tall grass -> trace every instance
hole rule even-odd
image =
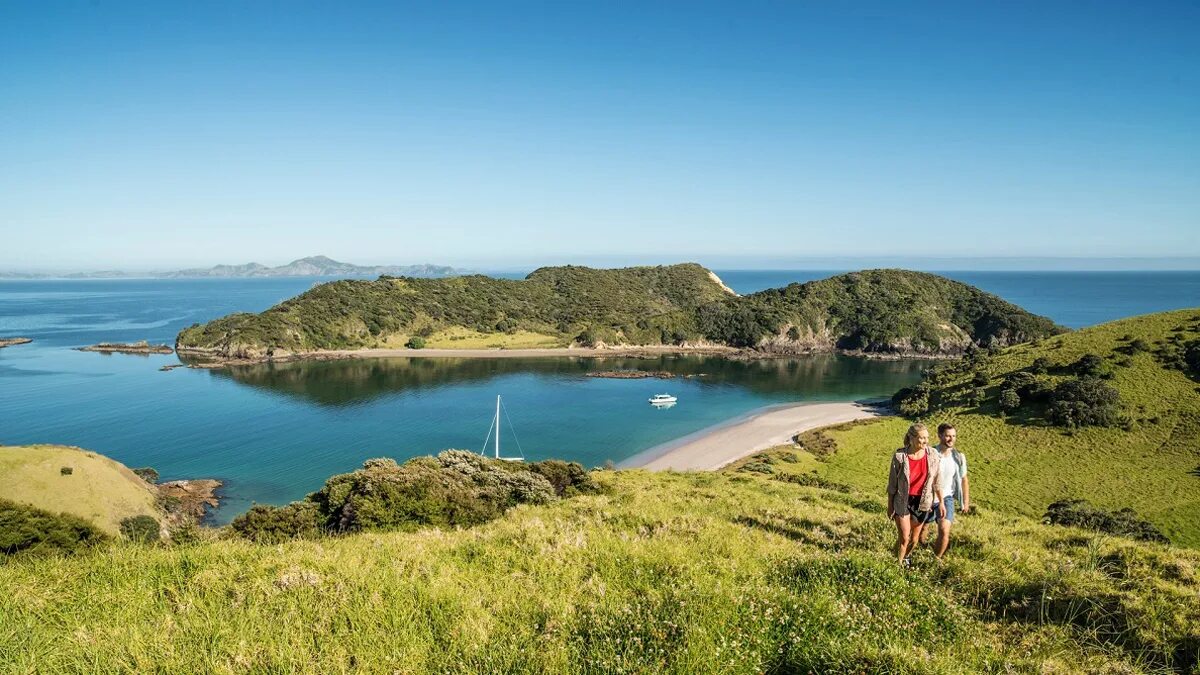
[[[1200,554],[990,514],[963,518],[948,562],[941,566],[922,550],[912,571],[898,569],[889,552],[893,531],[874,498],[743,474],[662,474],[603,472],[608,492],[537,507],[519,506],[497,521],[472,529],[373,534],[264,546],[229,539],[178,547],[117,545],[84,556],[14,560],[0,566],[0,670],[10,672],[582,672],[1138,672],[1194,669],[1200,641]]]

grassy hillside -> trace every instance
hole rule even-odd
[[[908,353],[957,354],[970,345],[1009,344],[1061,332],[1053,323],[967,285],[934,275],[896,270],[877,270],[855,273],[742,297],[734,296],[711,272],[696,264],[604,270],[570,266],[541,268],[519,282],[476,275],[446,279],[383,278],[373,281],[340,281],[324,284],[259,314],[236,314],[181,331],[176,346],[184,355],[209,355],[225,358],[258,358],[318,350],[419,345],[431,347],[544,347],[605,344],[645,345],[703,343],[789,352],[844,350]]]
[[[0,497],[19,503],[29,504],[53,513],[69,513],[85,519],[111,535],[118,535],[122,519],[145,514],[159,519],[155,490],[121,464],[104,456],[77,448],[51,445],[33,445],[16,447],[0,446]]]
[[[12,560],[0,570],[0,671],[331,672],[945,672],[1131,673],[1194,669],[1200,649],[1200,554],[987,513],[963,519],[957,545],[944,566],[921,550],[912,571],[899,570],[887,549],[893,536],[880,499],[839,488],[821,489],[750,474],[649,474],[642,472],[599,472],[604,492],[538,506],[518,506],[499,519],[471,529],[361,534],[264,546],[240,540],[209,541],[174,547],[114,545],[89,555]]]
[[[1200,310],[1185,310],[1131,318],[1012,348],[972,365],[967,361],[929,377],[932,410],[920,416],[932,426],[947,420],[958,427],[959,445],[969,456],[973,501],[985,509],[1007,510],[1039,517],[1053,501],[1079,497],[1109,509],[1130,507],[1159,527],[1175,543],[1200,547],[1200,383],[1195,373],[1180,369],[1185,346],[1200,338]],[[1031,389],[1050,390],[1076,377],[1072,369],[1087,354],[1099,356],[1097,380],[1119,392],[1114,426],[1062,427],[1051,422],[1048,404],[1037,402],[1037,392],[1025,396],[1019,408],[1006,414],[998,407],[1001,393],[1015,378],[1028,378]],[[879,422],[827,433],[836,443],[836,452],[818,468],[822,476],[875,492],[884,489],[889,452],[898,447],[909,419],[891,418]]]

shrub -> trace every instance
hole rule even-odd
[[[850,486],[823,478],[817,473],[784,473],[775,475],[773,479],[804,486],[813,487],[845,493],[851,492]]]
[[[150,467],[134,468],[132,472],[147,483],[154,484],[158,482],[160,476],[158,471]]]
[[[593,347],[597,344],[598,339],[594,331],[590,327],[579,334],[574,340],[583,347]]]
[[[1056,388],[1051,396],[1051,403],[1047,416],[1052,424],[1072,428],[1087,426],[1114,426],[1120,423],[1119,402],[1119,392],[1096,377],[1085,377],[1065,381]]]
[[[1073,373],[1080,377],[1101,377],[1105,372],[1104,361],[1100,356],[1093,354],[1086,354],[1072,364],[1071,369]]]
[[[801,335],[799,329],[795,326],[791,326],[787,332],[787,336],[789,340],[794,341],[798,341]]]
[[[592,493],[598,491],[598,486],[592,478],[590,473],[580,464],[576,462],[567,462],[559,460],[546,460],[529,464],[529,469],[545,478],[552,486],[556,495],[560,497],[584,493]]]
[[[984,371],[980,370],[975,372],[972,379],[973,384],[980,387],[985,386],[990,382],[990,376]]]
[[[1128,347],[1128,351],[1130,354],[1134,354],[1146,352],[1150,350],[1150,346],[1144,339],[1138,338],[1129,343]]]
[[[762,461],[753,461],[745,464],[738,469],[738,471],[745,472],[767,474],[772,474],[776,471],[769,463]]]
[[[406,342],[405,346],[410,349],[422,349],[426,346],[426,342],[424,338],[420,336],[413,336]]]
[[[1045,357],[1037,357],[1032,363],[1029,370],[1032,374],[1039,375],[1046,374],[1051,367],[1049,359]]]
[[[60,468],[60,475],[68,476],[73,474],[73,468],[68,466],[64,466]]]
[[[1093,507],[1085,500],[1071,499],[1054,502],[1049,506],[1042,520],[1048,524],[1079,527],[1146,541],[1168,543],[1167,539],[1152,523],[1138,518],[1133,510],[1127,507],[1113,512],[1106,511]]]
[[[309,501],[299,501],[280,507],[261,505],[252,506],[250,510],[234,519],[230,525],[231,529],[242,537],[258,543],[271,544],[297,538],[315,538],[324,533],[323,518],[316,503]]]
[[[32,554],[55,553],[69,554],[77,552],[107,540],[106,535],[92,524],[76,516],[68,514],[56,514],[31,506],[0,499],[0,553],[10,555],[24,552]]]
[[[120,524],[121,534],[128,540],[140,543],[150,543],[160,540],[160,523],[150,515],[139,515],[123,519]]]
[[[1001,410],[1011,413],[1017,410],[1021,407],[1021,398],[1015,389],[1008,388],[1001,391],[998,401]]]

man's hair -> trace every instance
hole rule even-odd
[[[956,429],[954,425],[949,423],[941,423],[937,428],[937,432],[939,436],[944,434],[947,430],[954,430]]]

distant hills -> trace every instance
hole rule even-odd
[[[957,355],[975,346],[1004,346],[1057,334],[1065,329],[977,288],[936,275],[900,270],[869,270],[742,296],[735,295],[712,272],[695,263],[605,270],[571,266],[540,268],[521,281],[474,275],[445,279],[386,278],[327,282],[259,314],[239,313],[186,329],[176,338],[179,352],[220,358],[257,359],[336,349],[419,347],[461,348],[487,346],[532,347],[677,345],[735,347],[782,354],[836,351],[901,355]]]
[[[435,278],[459,275],[463,272],[452,267],[428,264],[400,266],[363,266],[337,261],[322,255],[300,258],[285,265],[270,267],[254,262],[238,265],[221,264],[208,268],[198,268],[161,272],[135,273],[120,271],[77,272],[64,274],[44,273],[0,272],[0,279],[46,279],[51,278],[74,279],[153,278],[248,278],[322,276],[335,277],[376,277],[381,275]]]

